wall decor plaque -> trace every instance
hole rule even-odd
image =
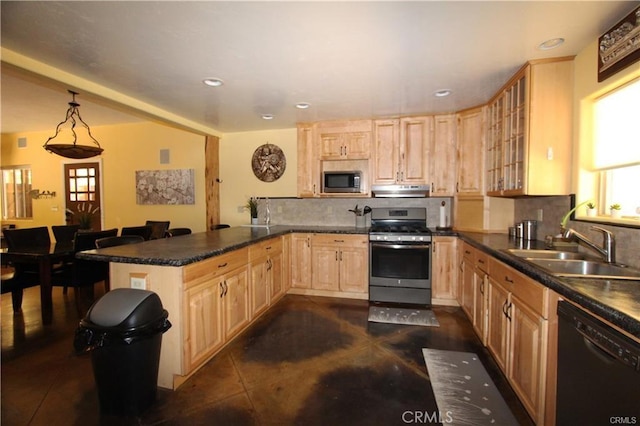
[[[195,204],[195,181],[194,177],[195,173],[195,169],[179,169],[175,170],[143,170],[135,172],[136,182],[136,203],[144,205],[171,204],[175,205],[182,204]]]
[[[252,170],[256,177],[262,181],[267,182],[272,182],[277,180],[284,174],[286,167],[286,159],[283,151],[278,146],[268,143],[262,145],[255,150],[251,162]]]
[[[623,69],[634,63],[640,59],[640,6],[639,6],[598,39],[598,82],[601,82]]]

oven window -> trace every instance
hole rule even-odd
[[[430,275],[430,245],[418,246],[386,245],[371,244],[371,254],[370,265],[372,277],[404,279],[429,279]]]

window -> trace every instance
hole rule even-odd
[[[11,219],[24,219],[33,217],[32,200],[30,196],[32,181],[31,170],[30,166],[20,166],[11,168],[2,168],[2,188],[1,192],[2,206],[2,217],[4,220]]]
[[[640,133],[638,129],[638,111],[640,111],[640,79],[637,79],[593,100],[592,146],[590,152],[590,159],[585,159],[581,182],[581,200],[593,199],[598,207],[598,221],[611,221],[610,206],[616,204],[621,206],[621,218],[613,221],[640,225]]]

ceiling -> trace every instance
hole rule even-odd
[[[99,2],[1,1],[1,47],[68,73],[93,86],[78,83],[82,117],[92,126],[149,119],[136,111],[153,105],[153,116],[170,116],[169,121],[193,123],[222,133],[295,127],[295,122],[449,112],[478,105],[487,101],[527,59],[576,55],[638,5],[637,1],[507,1],[315,2],[129,1]],[[22,72],[23,64],[2,64],[1,104],[2,133],[56,129],[67,107],[69,84]],[[545,51],[536,48],[541,42],[560,36],[567,41],[556,49]],[[224,80],[222,87],[206,87],[202,80],[213,77]],[[437,98],[433,93],[441,89],[453,90],[449,97]],[[294,107],[299,101],[311,104],[305,110]],[[262,120],[261,114],[273,114],[273,120]]]

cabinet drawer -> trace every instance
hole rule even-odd
[[[312,244],[323,245],[341,246],[358,247],[368,247],[368,241],[367,236],[363,235],[343,234],[314,234],[312,238]]]
[[[191,285],[196,284],[205,278],[210,279],[216,276],[223,275],[240,267],[248,264],[248,248],[243,248],[237,250],[207,259],[184,267],[183,272],[183,280],[185,283],[185,288],[189,288]]]
[[[249,247],[249,260],[252,261],[261,257],[272,255],[275,253],[280,253],[282,250],[282,239],[278,237],[279,238],[274,238],[254,244]]]
[[[488,254],[476,249],[474,257],[474,265],[479,269],[488,274],[490,273],[490,263],[489,259],[491,258]]]
[[[468,243],[464,242],[462,248],[462,255],[464,258],[473,262],[473,255],[476,250],[470,245]]]
[[[493,279],[519,299],[538,314],[545,318],[548,318],[548,289],[521,273],[499,261],[491,258],[490,263],[490,267],[491,271],[490,275]]]

